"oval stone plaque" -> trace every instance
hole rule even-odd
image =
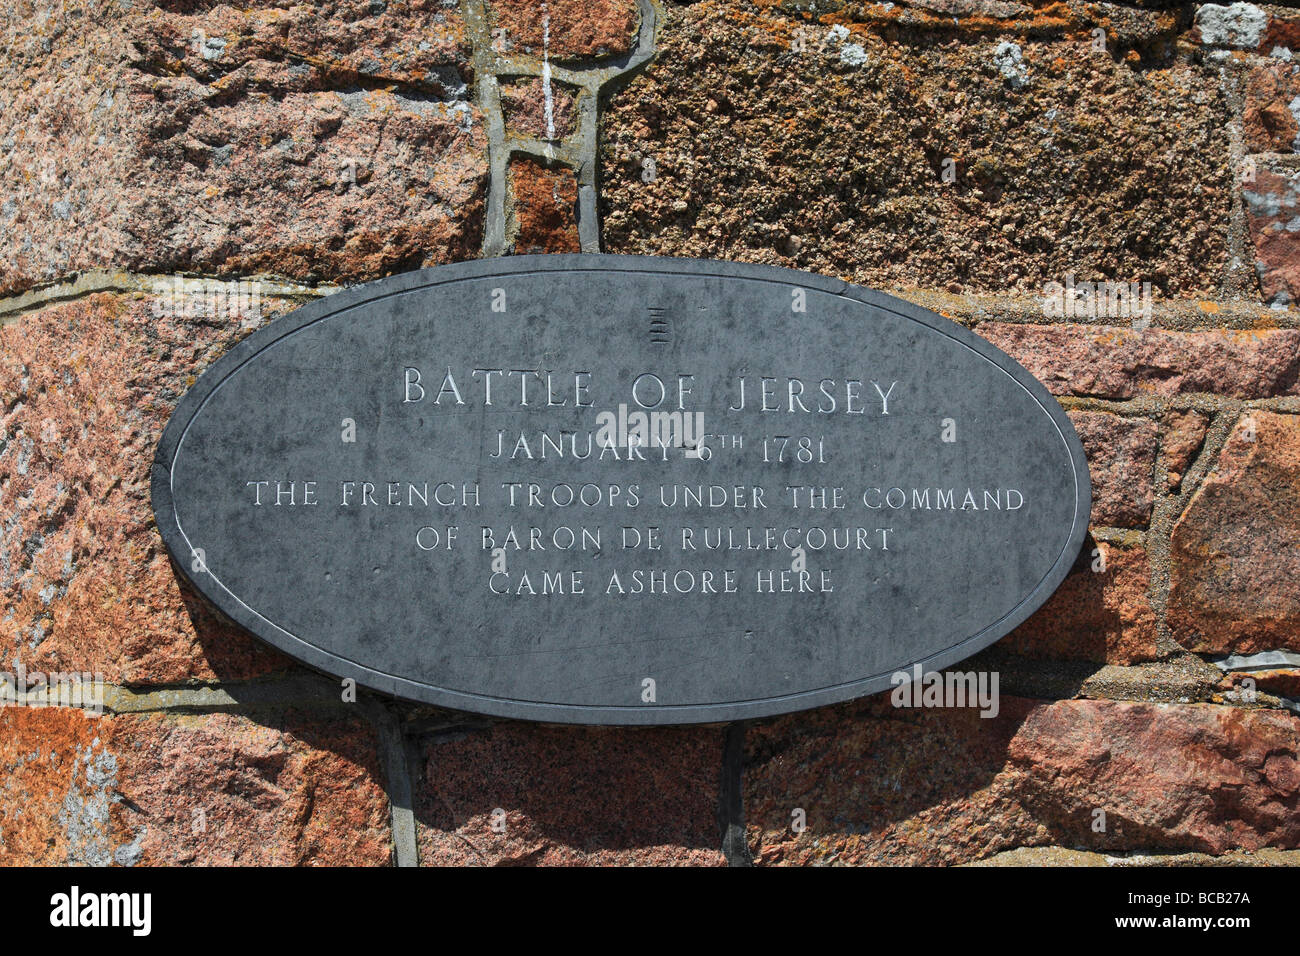
[[[401,275],[319,300],[256,331],[213,365],[178,405],[158,448],[151,489],[158,525],[171,554],[207,600],[255,635],[309,665],[391,695],[479,713],[558,722],[649,724],[726,721],[789,712],[888,689],[895,672],[946,667],[998,640],[1040,607],[1067,574],[1084,540],[1091,501],[1087,462],[1067,416],[1040,383],[1004,353],[947,319],[880,293],[800,272],[708,261],[568,254],[479,261]]]

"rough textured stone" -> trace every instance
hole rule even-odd
[[[721,759],[721,732],[715,728],[617,729],[532,726],[512,723],[428,745],[426,772],[416,801],[421,863],[439,865],[718,864],[722,862],[717,814]],[[504,833],[493,830],[494,821],[504,819]]]
[[[904,6],[946,15],[974,17],[985,16],[1003,19],[1030,14],[1034,10],[1028,4],[1011,0],[903,0]]]
[[[1248,411],[1237,424],[1215,464],[1173,529],[1168,620],[1175,638],[1185,647],[1203,653],[1248,653],[1277,649],[1300,649],[1300,480],[1300,416]]]
[[[285,5],[268,0],[233,6],[220,3],[152,4],[139,11],[134,4],[121,5],[131,15],[121,36],[130,41],[140,57],[136,65],[171,66],[173,73],[189,73],[210,82],[243,69],[252,79],[293,84],[309,75],[329,82],[370,82],[408,85],[445,98],[464,98],[472,74],[469,64],[471,52],[458,5],[437,0],[328,0],[308,5]],[[301,68],[281,72],[296,61]]]
[[[1169,705],[1083,700],[1046,703],[1003,697],[1001,715],[988,721],[972,710],[896,711],[883,702],[834,708],[750,730],[745,783],[750,849],[762,863],[947,864],[973,861],[1018,846],[1064,845],[1086,850],[1182,850],[1221,854],[1235,849],[1294,848],[1300,844],[1300,819],[1295,812],[1300,785],[1295,753],[1300,740],[1300,720],[1286,713],[1206,705]],[[806,811],[807,830],[796,836],[790,826],[795,807]],[[1097,808],[1106,813],[1106,833],[1092,832]]]
[[[1300,226],[1300,172],[1284,170],[1276,171],[1261,167],[1256,169],[1253,183],[1243,183],[1242,190],[1255,257],[1255,268],[1264,300],[1275,307],[1285,307],[1295,302],[1300,293],[1300,240],[1296,239]]]
[[[1081,660],[1114,664],[1131,664],[1158,659],[1156,618],[1149,599],[1150,576],[1148,555],[1144,547],[1098,543],[1084,550],[1075,569],[1043,607],[997,646],[1032,658],[1052,660]]]
[[[1106,32],[1107,49],[1118,52],[1133,46],[1146,47],[1160,40],[1172,41],[1192,23],[1192,13],[1176,4],[1141,0],[1137,5],[1060,3],[1055,0],[895,0],[891,2],[847,3],[837,0],[782,0],[778,3],[756,2],[751,7],[761,11],[778,5],[783,11],[822,17],[824,22],[860,24],[882,32],[902,29],[969,38],[1020,36],[1052,39],[1090,37],[1092,28],[1102,27]]]
[[[507,132],[555,141],[562,140],[574,131],[574,95],[571,88],[559,83],[551,83],[551,114],[549,127],[547,116],[547,100],[541,79],[535,78],[501,86],[501,100]]]
[[[120,772],[116,787],[130,809],[123,822],[134,832],[145,864],[259,865],[387,865],[392,855],[388,804],[373,731],[358,718],[282,716],[254,721],[233,714],[194,716],[114,717],[113,745],[119,756]]]
[[[1246,399],[1300,394],[1300,330],[1222,331],[1188,333],[1079,325],[1042,326],[984,322],[975,331],[1020,362],[1055,394],[1123,400],[1144,396],[1163,397],[1195,393],[1211,393]]]
[[[1244,672],[1232,672],[1226,675],[1220,686],[1223,690],[1235,693],[1238,700],[1250,689],[1244,682],[1249,680],[1254,682],[1253,690],[1257,701],[1260,693],[1274,694],[1294,700],[1300,700],[1300,668],[1282,668]]]
[[[594,57],[629,52],[639,24],[639,11],[635,0],[487,0],[493,27],[506,32],[496,35],[501,52],[516,55],[521,53],[542,56],[545,50],[553,59],[565,60],[581,57]]]
[[[956,286],[967,291],[1015,289],[1038,292],[1045,282],[1076,278],[1150,281],[1158,294],[1183,295],[1219,287],[1226,262],[1226,228],[1232,196],[1222,132],[1229,118],[1216,71],[1172,59],[1140,70],[1104,54],[1081,55],[1079,44],[1019,43],[1028,83],[1014,91],[995,63],[997,44],[882,28],[809,23],[737,0],[707,0],[669,10],[660,55],[603,117],[602,157],[605,249],[612,252],[701,256],[793,266],[885,288]],[[657,167],[651,182],[643,176],[647,158]],[[946,167],[957,173],[955,183],[943,181]]]
[[[514,202],[513,211],[517,228],[514,249],[517,254],[579,252],[581,248],[576,217],[577,203],[577,183],[572,171],[564,168],[548,168],[527,159],[518,159],[509,164]]]
[[[5,781],[0,787],[0,861],[7,864],[160,865],[385,864],[391,855],[387,800],[377,765],[374,733],[358,720],[345,717],[325,720],[287,716],[259,723],[237,715],[92,717],[74,709],[0,708],[0,761]]]
[[[1242,181],[1225,131],[1241,126],[1248,154],[1294,154],[1300,137],[1300,16],[1281,7],[1140,0],[1130,5],[1055,0],[707,0],[670,6],[659,60],[602,106],[601,211],[606,249],[787,264],[884,288],[1005,295],[1012,316],[1049,281],[1150,280],[1167,313],[1240,293],[1229,256],[1232,190],[1241,192],[1262,299],[1276,308],[1300,297],[1300,174],[1292,157],[1257,156],[1254,181]],[[446,0],[327,0],[319,5],[19,1],[0,14],[0,296],[91,268],[243,275],[265,270],[305,281],[354,281],[479,254],[488,178],[484,125],[470,97],[475,71],[459,6]],[[763,863],[1287,863],[1297,844],[1297,717],[1281,711],[1004,697],[1002,715],[893,710],[884,696],[750,728],[745,772],[749,840]],[[0,326],[0,655],[31,669],[101,671],[112,682],[240,681],[296,666],[215,618],[178,583],[151,525],[147,465],[166,416],[194,377],[250,329],[243,316],[152,314],[150,301],[122,294],[50,307]],[[352,714],[93,717],[67,709],[0,708],[0,864],[391,863],[391,837],[375,738]],[[718,728],[646,732],[501,725],[427,746],[416,811],[423,862],[718,864]],[[1167,624],[1182,645],[1205,655],[1300,647],[1300,416],[1251,410],[1252,431],[1239,423],[1173,530]],[[1247,400],[1300,395],[1300,332],[1263,319],[1255,332],[995,324],[972,295],[979,330],[1064,396],[1125,400],[1201,394]],[[1033,660],[1017,667],[1105,667],[1082,686],[1029,692],[1182,697],[1237,703],[1248,676],[1260,693],[1300,699],[1294,668],[1181,679],[1158,657],[1152,606],[1152,555],[1159,532],[1090,544],[1057,594],[998,647]],[[635,0],[488,0],[503,52],[571,62],[627,52],[637,27]],[[1094,471],[1097,523],[1144,527],[1150,520],[1155,446],[1153,421],[1086,411],[1073,413]],[[577,249],[573,173],[517,159],[512,165],[508,235],[518,252]],[[1166,410],[1158,423],[1164,492],[1177,492],[1205,443],[1210,416],[1196,409]],[[545,97],[538,79],[502,80],[506,129],[517,136],[546,137]],[[555,137],[573,128],[572,89],[552,83]],[[789,832],[792,808],[807,809],[809,831]],[[1106,52],[1089,52],[1094,27],[1105,29]],[[1093,809],[1107,811],[1107,833],[1092,832]],[[506,833],[492,832],[493,810],[505,810]],[[1213,302],[1194,316],[1197,328],[1214,320]],[[264,298],[266,316],[291,306]]]
[[[0,787],[0,865],[110,865],[119,854],[119,862],[132,863],[138,859],[138,849],[133,849],[133,837],[122,820],[124,811],[116,796],[118,764],[116,755],[107,749],[104,737],[109,721],[68,709],[0,707],[0,768],[3,772]]]
[[[1297,97],[1300,93],[1300,68],[1288,62],[1277,62],[1259,68],[1252,72],[1247,84],[1243,126],[1248,152],[1293,152],[1300,134],[1300,121],[1292,108],[1300,109]]]
[[[1259,45],[1259,53],[1270,54],[1275,48],[1292,52],[1300,51],[1300,17],[1295,10],[1275,6],[1269,9],[1269,24]]]
[[[435,0],[418,0],[390,13],[385,5],[346,0],[322,7],[165,9],[112,2],[96,9],[71,3],[46,55],[24,41],[22,21],[8,21],[6,41],[28,51],[0,66],[0,176],[18,186],[0,207],[0,292],[10,292],[75,270],[116,267],[144,271],[196,270],[212,274],[274,273],[299,279],[360,279],[474,255],[481,241],[487,170],[483,123],[467,99],[468,55],[459,18]]]
[[[1107,413],[1075,411],[1069,414],[1083,445],[1089,464],[1093,498],[1091,523],[1095,525],[1129,527],[1143,526],[1149,522],[1153,505],[1153,482],[1158,426],[1150,420],[1127,418]]]
[[[1209,416],[1194,410],[1180,411],[1174,410],[1166,414],[1162,422],[1162,440],[1166,470],[1166,487],[1168,491],[1176,491],[1180,488],[1184,474],[1203,445],[1209,420]]]
[[[1028,847],[1009,851],[969,864],[973,867],[1023,867],[1072,866],[1138,868],[1208,866],[1219,868],[1233,866],[1237,867],[1256,866],[1287,867],[1300,865],[1300,851],[1263,849],[1256,851],[1232,851],[1218,856],[1199,853],[1123,854],[1108,855],[1059,847]]]
[[[214,620],[204,604],[180,586],[154,525],[149,496],[150,470],[158,437],[176,401],[204,368],[262,320],[254,317],[154,316],[158,300],[101,294],[23,317],[0,328],[0,604],[0,650],[6,662],[21,660],[28,669],[99,672],[110,682],[171,683],[194,679],[239,679],[290,666],[288,660],[234,628]],[[263,300],[263,319],[288,308],[288,302]]]
[[[1229,4],[1202,4],[1196,10],[1195,25],[1202,43],[1240,49],[1253,49],[1259,46],[1268,24],[1268,15],[1256,5],[1241,2]]]

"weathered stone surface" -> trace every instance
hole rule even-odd
[[[1081,660],[1114,664],[1131,664],[1158,659],[1156,618],[1149,599],[1150,573],[1146,548],[1098,542],[1091,548],[1086,547],[1075,569],[1043,607],[997,646],[1032,658],[1054,660]]]
[[[1091,38],[1090,30],[1101,26],[1106,32],[1107,47],[1111,50],[1152,43],[1158,39],[1171,41],[1191,23],[1191,13],[1171,4],[1172,9],[1159,9],[1167,4],[1143,0],[1136,6],[1113,4],[1069,4],[1045,0],[897,0],[893,2],[845,3],[840,0],[781,0],[779,6],[783,11],[818,15],[833,14],[826,21],[859,24],[883,31],[888,28],[916,30],[939,34],[955,34],[967,38],[1018,36],[1053,39],[1086,36]],[[779,4],[758,2],[752,6],[760,11]]]
[[[0,788],[0,862],[7,864],[160,865],[184,864],[241,865],[386,864],[390,857],[389,809],[377,763],[374,733],[357,719],[282,717],[263,724],[235,715],[93,717],[75,709],[0,708],[0,766],[5,770]]]
[[[721,733],[717,728],[617,729],[530,726],[512,723],[429,745],[416,807],[421,863],[436,865],[716,865],[722,862],[717,814],[721,759]]]
[[[1158,428],[1155,422],[1098,412],[1075,411],[1070,414],[1087,456],[1092,484],[1093,502],[1091,523],[1095,525],[1129,527],[1143,526],[1149,522],[1153,505],[1153,480]]]
[[[286,6],[262,0],[245,5],[157,5],[138,12],[131,4],[123,4],[124,11],[134,11],[124,34],[145,64],[174,67],[170,72],[186,72],[210,81],[241,68],[264,80],[270,74],[282,81],[287,77],[279,71],[296,61],[323,71],[321,75],[335,81],[361,79],[418,86],[445,97],[463,97],[470,74],[470,49],[458,6],[437,0],[403,0],[399,4],[364,0],[328,0],[319,4]],[[148,32],[131,29],[137,24],[149,26]],[[288,73],[305,77],[305,69]]]
[[[109,721],[70,709],[6,707],[0,709],[0,866],[110,865],[115,862],[130,864],[139,861],[139,848],[123,820],[124,810],[117,798],[118,757],[106,747]]]
[[[577,182],[572,171],[563,167],[549,168],[527,159],[517,159],[510,163],[510,176],[514,201],[513,214],[517,227],[514,249],[516,254],[579,252],[581,248],[576,217],[577,203]]]
[[[292,715],[254,720],[228,715],[114,717],[113,748],[118,755],[119,777],[115,785],[129,807],[123,822],[135,834],[143,862],[153,865],[388,865],[391,857],[389,810],[374,732],[362,720],[339,715],[315,718]]]
[[[920,10],[958,17],[964,16],[969,17],[985,16],[1003,19],[1031,14],[1034,10],[1030,5],[1012,0],[902,0],[902,5]]]
[[[1123,400],[1144,396],[1166,397],[1195,393],[1212,393],[1246,399],[1300,394],[1300,330],[1176,332],[1081,325],[1023,325],[1008,323],[983,323],[975,330],[1021,363],[1055,394]]]
[[[792,724],[788,719],[750,730],[745,782],[750,848],[762,863],[945,864],[968,862],[1019,846],[1065,845],[1087,850],[1182,850],[1221,854],[1235,849],[1294,848],[1300,844],[1300,823],[1295,812],[1300,783],[1294,751],[1300,742],[1300,719],[1279,711],[1248,711],[1212,705],[1168,705],[1085,700],[1044,703],[1003,696],[1000,716],[982,720],[974,710],[895,711],[884,701],[826,709]],[[789,827],[796,807],[806,812],[807,830],[797,836]],[[1094,810],[1106,813],[1106,832],[1093,832]]]
[[[28,52],[0,66],[0,176],[17,186],[0,207],[0,292],[10,292],[75,270],[116,267],[144,271],[196,270],[212,274],[274,273],[304,280],[362,279],[475,254],[480,243],[487,172],[483,124],[468,100],[468,54],[459,17],[434,0],[419,0],[390,13],[384,5],[350,0],[320,7],[178,10],[115,3],[93,10],[70,4],[45,55],[24,41],[22,20],[8,20],[6,39]]]
[[[574,95],[571,87],[558,83],[551,83],[549,126],[547,114],[548,103],[545,89],[539,77],[502,85],[500,94],[507,132],[555,141],[562,140],[574,131]]]
[[[1026,847],[1009,851],[968,864],[973,867],[1029,867],[1066,866],[1111,867],[1140,869],[1201,866],[1226,867],[1251,867],[1256,866],[1283,867],[1300,865],[1300,851],[1264,849],[1256,851],[1232,851],[1218,856],[1201,853],[1164,853],[1153,855],[1104,854],[1059,847]]]
[[[1166,487],[1168,491],[1176,491],[1180,488],[1183,476],[1203,444],[1209,420],[1209,416],[1194,410],[1179,411],[1175,410],[1167,413],[1162,422],[1162,440],[1166,469]]]
[[[1300,172],[1259,155],[1255,181],[1242,183],[1224,132],[1240,124],[1248,153],[1296,153],[1300,75],[1283,48],[1300,56],[1300,15],[1281,7],[1140,0],[1135,5],[1018,0],[897,0],[893,3],[710,0],[671,7],[660,60],[607,106],[601,197],[606,250],[776,262],[892,289],[1000,293],[1019,304],[1049,281],[1132,278],[1193,309],[1199,295],[1223,300],[1232,188],[1242,191],[1262,300],[1280,308],[1300,298]],[[487,182],[484,125],[468,94],[474,75],[461,11],[444,0],[330,0],[317,6],[18,2],[0,15],[0,296],[93,267],[241,275],[263,270],[309,281],[356,281],[479,253]],[[1147,849],[1165,863],[1291,862],[1296,836],[1295,716],[1222,707],[1003,699],[1003,715],[893,710],[883,697],[752,728],[746,777],[750,839],[763,862],[1113,863]],[[238,318],[150,315],[148,301],[108,294],[24,317],[0,330],[0,653],[33,669],[90,669],[131,684],[241,680],[293,666],[213,616],[174,576],[150,522],[146,471],[163,420],[191,379],[244,334]],[[390,863],[387,809],[371,730],[349,717],[91,717],[69,710],[0,708],[0,864]],[[717,863],[718,731],[583,731],[510,725],[431,745],[417,807],[425,863]],[[1240,423],[1174,529],[1168,623],[1179,642],[1206,655],[1296,646],[1300,632],[1297,416],[1253,411],[1254,442]],[[1066,396],[1123,400],[1208,393],[1246,400],[1300,394],[1300,331],[1231,333],[983,324],[981,332]],[[1158,659],[1145,546],[1100,542],[1107,570],[1094,573],[1088,552],[1051,600],[999,646],[1027,658],[1112,664],[1080,693],[1131,694],[1154,670],[1122,666]],[[635,0],[547,2],[494,1],[489,12],[507,51],[561,60],[626,52],[636,29]],[[1152,422],[1076,411],[1093,470],[1098,523],[1145,527],[1151,514]],[[512,169],[510,234],[517,252],[577,249],[572,173],[521,160]],[[1178,492],[1205,442],[1208,414],[1172,409],[1158,423],[1165,492]],[[548,135],[540,81],[503,84],[507,130],[526,137]],[[1239,703],[1243,680],[1300,701],[1296,670],[1226,674],[1223,700]],[[552,83],[555,136],[572,132],[571,89]],[[791,804],[808,809],[809,832],[789,832]],[[1228,105],[1233,76],[1244,77],[1245,109]],[[1106,54],[1087,52],[1092,27],[1105,28]],[[1093,809],[1107,811],[1107,833],[1092,833]],[[504,835],[491,831],[494,808],[506,810]]]
[[[1259,167],[1254,171],[1254,183],[1245,183],[1241,186],[1255,257],[1255,268],[1263,299],[1274,307],[1285,307],[1295,302],[1300,292],[1300,240],[1296,237],[1300,226],[1300,172]]]
[[[1250,410],[1238,422],[1214,465],[1172,531],[1168,620],[1175,638],[1188,649],[1206,653],[1250,653],[1278,649],[1300,649],[1300,476],[1300,417]]]
[[[1252,72],[1247,83],[1243,123],[1247,152],[1294,152],[1300,133],[1300,121],[1292,110],[1292,104],[1300,111],[1297,96],[1300,92],[1300,68],[1289,62],[1275,62],[1259,68]]]
[[[0,605],[0,647],[6,661],[21,660],[28,669],[99,672],[110,682],[170,683],[196,679],[237,679],[291,666],[283,657],[229,625],[217,622],[198,599],[179,585],[154,525],[149,493],[150,469],[159,435],[174,404],[201,371],[261,320],[255,317],[155,316],[158,300],[101,294],[23,317],[0,328]],[[287,309],[289,302],[262,300],[263,318]]]
[[[552,58],[562,60],[584,57],[596,57],[629,52],[639,24],[639,11],[635,0],[493,0],[487,0],[493,28],[505,31],[495,35],[503,53],[515,55],[523,53],[541,57],[545,52]]]
[[[1256,701],[1260,693],[1276,694],[1294,700],[1300,700],[1300,668],[1279,667],[1267,670],[1254,670],[1247,672],[1231,672],[1226,674],[1220,686],[1225,691],[1234,693],[1237,701],[1253,690]],[[1253,686],[1246,681],[1253,682]]]
[[[956,286],[955,290],[1040,290],[1048,280],[1146,280],[1164,296],[1218,289],[1227,259],[1225,237],[1232,196],[1223,132],[1229,115],[1216,71],[1175,60],[1139,70],[1106,54],[1081,54],[1079,43],[1017,43],[1026,85],[1016,91],[996,60],[998,43],[882,29],[890,43],[866,26],[812,24],[737,0],[707,0],[669,11],[660,55],[603,117],[604,247],[611,252],[700,256],[796,266],[886,289]],[[645,159],[653,160],[657,174],[647,183]]]
[[[1293,52],[1300,51],[1300,17],[1294,9],[1277,6],[1268,7],[1269,22],[1259,46],[1259,53],[1268,54],[1277,49]]]
[[[1242,49],[1254,49],[1259,46],[1268,25],[1268,15],[1256,5],[1240,2],[1228,4],[1202,4],[1197,8],[1195,16],[1195,27],[1201,43],[1211,45]]]

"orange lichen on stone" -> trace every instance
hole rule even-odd
[[[0,708],[0,865],[107,865],[115,862],[134,862],[139,852],[127,848],[132,840],[123,821],[123,809],[115,798],[119,758],[108,745],[112,719],[94,717],[78,709],[10,707]]]
[[[528,159],[518,159],[509,164],[514,200],[514,216],[518,229],[515,240],[515,253],[553,253],[582,251],[576,218],[577,198],[577,182],[572,171],[564,167],[546,168]]]

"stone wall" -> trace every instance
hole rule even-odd
[[[1287,861],[1300,842],[1300,312],[1300,12],[1285,7],[1069,0],[585,0],[339,0],[312,5],[255,0],[236,8],[207,0],[14,0],[0,17],[0,642],[7,670],[103,675],[104,714],[70,706],[0,708],[0,861],[11,864],[872,863]],[[1095,496],[1091,535],[1074,573],[1038,615],[961,668],[999,672],[1001,712],[894,709],[886,696],[738,727],[585,730],[496,721],[362,696],[359,700],[216,618],[174,572],[151,519],[147,472],[160,431],[181,393],[236,340],[299,304],[355,282],[477,256],[576,250],[706,257],[790,266],[863,283],[921,304],[973,329],[1031,369],[1069,410],[1089,454]],[[1137,296],[1087,294],[1095,282],[1136,284]]]

